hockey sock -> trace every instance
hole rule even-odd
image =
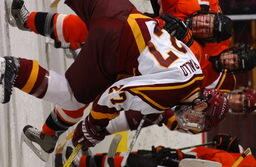
[[[38,98],[42,98],[45,94],[48,86],[48,71],[39,65],[37,61],[35,60],[31,60],[20,58],[18,58],[20,63],[20,67],[19,70],[14,86],[20,89],[25,92],[30,94]]]
[[[61,133],[62,133],[75,124],[82,118],[84,112],[85,106],[79,109],[74,111],[66,110],[60,108],[56,106],[49,116],[48,117],[42,128],[42,132],[49,135],[56,135],[56,132]]]
[[[79,48],[81,43],[84,43],[86,40],[88,35],[88,31],[85,23],[76,15],[67,15],[55,13],[55,14],[40,12],[31,12],[29,16],[27,23],[28,28],[34,32],[38,34],[40,34],[44,36],[50,36],[52,39],[63,42],[70,43],[71,48],[75,50]]]

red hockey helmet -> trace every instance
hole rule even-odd
[[[205,111],[204,110],[206,117],[205,126],[204,130],[209,130],[220,123],[223,119],[228,111],[229,111],[229,107],[227,98],[227,94],[221,92],[216,89],[205,89],[203,92],[203,96],[207,101],[208,105],[209,105]]]
[[[191,103],[184,103],[180,105],[176,111],[176,117],[180,128],[187,130],[190,130],[197,133],[198,132],[207,131],[209,130],[218,124],[225,116],[229,109],[227,98],[227,95],[215,89],[205,89],[203,92],[201,97],[197,98]]]

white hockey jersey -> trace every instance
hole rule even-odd
[[[134,110],[142,112],[144,114],[159,113],[174,106],[176,104],[187,98],[199,90],[201,80],[203,79],[203,75],[199,63],[194,55],[184,43],[169,35],[169,33],[164,30],[155,28],[156,21],[148,21],[146,24],[152,39],[146,44],[146,48],[143,49],[138,59],[139,64],[138,69],[141,75],[120,80],[107,89],[94,103],[91,113],[93,118],[101,117],[103,118],[101,114],[107,114],[109,118],[117,116],[118,112],[122,110],[126,111],[129,110]]]

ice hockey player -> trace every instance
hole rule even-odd
[[[131,3],[125,0],[121,1],[110,1],[102,0],[100,4],[95,1],[66,1],[66,3],[85,21],[89,31],[88,42],[82,49],[78,57],[66,73],[66,78],[51,71],[49,72],[41,67],[34,61],[20,58],[8,57],[1,58],[2,82],[4,93],[2,102],[9,102],[12,87],[14,86],[28,93],[62,106],[52,113],[46,121],[54,127],[53,131],[45,125],[44,130],[50,132],[54,138],[55,131],[63,131],[75,123],[81,116],[84,104],[88,104],[101,93],[104,93],[95,100],[90,116],[98,123],[97,119],[106,119],[99,130],[104,135],[104,129],[108,120],[116,118],[121,110],[138,110],[144,114],[159,113],[181,102],[191,102],[196,99],[198,99],[200,82],[203,78],[199,65],[196,59],[187,47],[163,30],[158,28],[157,24],[154,20],[139,13]],[[221,106],[215,106],[222,111],[226,111],[227,107],[225,94],[218,93],[210,98],[206,97],[198,105],[204,104],[204,109],[211,110],[213,106],[208,106],[207,101],[218,96],[223,96],[223,102]],[[107,89],[107,87],[116,81],[118,74],[126,74],[133,76],[119,81]],[[100,99],[110,97],[111,103],[108,104],[118,108],[109,108],[105,104],[101,104]],[[88,146],[92,146],[102,139],[102,135],[98,138],[97,134],[89,134],[96,135],[97,140],[91,140]],[[196,103],[184,103],[190,106]],[[53,148],[44,151],[52,152]],[[111,10],[105,7],[111,5]],[[92,124],[86,119],[85,123]],[[78,135],[73,139],[79,139]],[[162,95],[157,97],[158,92]],[[95,129],[89,128],[94,131]]]
[[[118,79],[118,74],[124,74],[133,76],[119,81],[108,90],[110,94],[114,96],[112,102],[118,104],[122,102],[131,104],[118,108],[127,110],[132,109],[147,112],[143,114],[158,113],[188,99],[191,101],[198,97],[194,97],[199,90],[200,82],[203,78],[198,62],[189,49],[182,43],[171,36],[164,30],[158,28],[156,21],[139,13],[133,5],[127,0],[118,1],[114,0],[109,1],[103,0],[99,4],[94,1],[77,1],[75,2],[67,0],[66,2],[80,17],[88,25],[89,34],[86,45],[84,45],[78,57],[67,71],[65,77],[51,71],[50,72],[38,65],[37,61],[30,60],[12,57],[1,57],[1,84],[3,93],[2,102],[5,103],[10,100],[11,91],[13,86],[39,98],[52,102],[60,106],[54,110],[47,120],[43,129],[54,137],[56,131],[63,131],[77,122],[82,115],[84,106],[92,101]],[[93,115],[98,116],[107,112],[112,119],[118,116],[119,111],[112,113],[105,110],[103,111],[92,111]],[[155,97],[158,91],[161,93],[161,97]],[[139,108],[135,108],[136,104],[140,104]],[[49,123],[54,129],[48,128]],[[48,152],[53,151],[53,148],[49,148]]]
[[[55,134],[55,133],[56,123],[52,123],[53,121],[53,117],[56,117],[60,119],[56,119],[61,121],[59,114],[62,111],[57,108],[59,107],[56,107],[54,111],[52,113],[47,120],[45,126],[44,124],[43,132],[45,132],[48,134]],[[45,31],[41,30],[39,25],[36,25],[37,21],[36,20],[42,19],[44,20],[48,14],[46,13],[34,13],[29,15],[30,21],[29,20],[27,25],[31,25],[32,28],[31,29],[35,32],[40,33],[43,35],[48,35],[42,33],[47,31]],[[66,31],[61,31],[59,28],[58,31],[60,33],[56,33],[58,29],[54,29],[54,34],[53,32],[50,34],[53,38],[54,36],[62,40],[64,35],[65,39],[70,39],[71,39],[72,36],[69,34],[68,33],[67,38],[66,37],[64,32],[68,32]],[[58,20],[58,18],[61,20],[66,20],[68,23],[68,20],[75,20],[70,18],[76,18],[73,16],[68,17],[62,16],[61,14],[59,15],[52,15],[52,22],[54,25],[54,21]],[[82,21],[78,19],[76,19],[77,23],[78,21],[80,26],[85,27],[85,24],[80,22]],[[26,11],[24,8],[22,0],[20,5],[21,5],[24,11]],[[78,37],[82,37],[81,34],[79,35],[74,35]],[[64,121],[64,124],[68,124],[67,121]],[[19,24],[20,25],[24,25],[24,21],[23,23]],[[78,40],[82,41],[85,39],[80,39]],[[80,43],[75,41],[74,41],[74,43]],[[60,37],[57,37],[57,35],[60,35]],[[61,19],[59,18],[64,18],[65,17],[65,19]],[[86,34],[87,32],[83,33]],[[14,12],[13,12],[14,14],[16,13]],[[43,26],[41,26],[41,27],[45,27]],[[58,26],[54,27],[55,28]],[[81,111],[80,109],[79,112]],[[26,16],[25,18],[27,18]],[[22,20],[21,18],[20,20]],[[63,25],[65,25],[64,23]],[[27,14],[28,16],[28,13]],[[71,36],[68,36],[69,35]],[[63,118],[62,120],[63,121]]]

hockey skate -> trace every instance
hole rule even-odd
[[[28,145],[33,152],[42,160],[46,162],[47,161],[49,157],[49,153],[52,153],[54,150],[56,143],[58,139],[58,136],[53,136],[41,133],[39,130],[29,125],[28,125],[23,128],[23,130],[22,137],[24,142]],[[40,147],[41,148],[37,148],[35,144],[34,146],[34,143],[38,144]]]
[[[11,13],[15,20],[16,24],[17,27],[22,30],[26,31],[30,31],[25,25],[25,24],[28,19],[29,13],[30,13],[25,6],[25,4],[23,0],[13,0],[11,7]]]
[[[6,103],[10,101],[11,93],[12,95],[12,90],[19,68],[19,62],[17,58],[11,57],[0,57],[0,87],[1,95],[0,97],[1,103]]]

